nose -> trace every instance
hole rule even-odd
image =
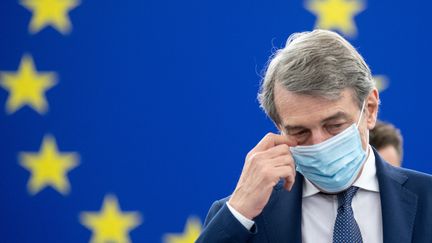
[[[312,132],[312,136],[310,138],[310,145],[318,144],[330,138],[332,136],[325,131],[321,129],[315,129],[317,130]]]

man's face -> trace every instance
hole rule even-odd
[[[388,145],[380,149],[378,149],[378,152],[384,160],[388,162],[394,166],[399,167],[401,164],[401,159],[396,149],[393,145]]]
[[[360,117],[360,109],[354,98],[354,93],[351,89],[347,89],[342,92],[340,99],[332,101],[321,97],[315,97],[308,95],[295,94],[289,91],[277,84],[275,88],[275,102],[278,113],[281,119],[281,123],[278,127],[282,133],[288,136],[292,141],[298,145],[311,145],[320,143],[337,134],[343,131],[354,123],[356,123]],[[378,106],[378,93],[375,88],[366,99],[363,117],[360,122],[359,127],[363,147],[366,151],[369,135],[368,131],[374,127],[376,121]]]

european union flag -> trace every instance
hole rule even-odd
[[[0,242],[10,243],[43,242],[114,242],[118,243],[139,242],[185,243],[195,241],[202,229],[202,223],[212,200],[230,195],[240,174],[246,154],[264,134],[276,129],[260,109],[256,98],[261,74],[273,49],[282,47],[290,33],[320,28],[334,30],[346,37],[363,55],[371,67],[379,89],[382,102],[379,117],[397,125],[404,137],[404,166],[430,173],[432,169],[427,153],[432,130],[428,127],[430,96],[430,58],[432,54],[429,10],[432,4],[427,1],[376,1],[356,0],[210,1],[20,0],[2,0],[0,7]]]

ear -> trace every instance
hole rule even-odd
[[[367,98],[366,101],[366,108],[367,110],[366,115],[367,129],[370,130],[374,128],[377,120],[378,111],[379,107],[380,100],[379,99],[379,94],[378,89],[374,88]]]

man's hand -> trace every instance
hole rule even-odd
[[[289,146],[295,146],[290,142],[287,137],[271,133],[268,133],[248,154],[246,158],[242,173],[235,190],[228,203],[236,210],[247,218],[252,219],[261,213],[268,201],[272,192],[274,186],[278,183],[281,178],[285,179],[284,189],[291,190],[294,183],[296,171],[295,170],[294,161],[289,150]]]

